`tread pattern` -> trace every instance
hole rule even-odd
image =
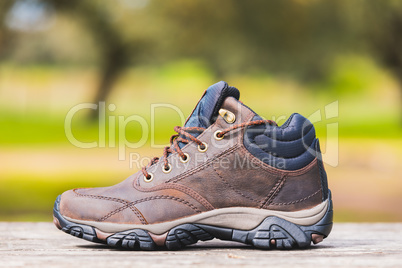
[[[59,211],[60,196],[56,199],[54,210],[55,223],[57,227],[63,231],[72,235],[92,242],[103,243],[113,247],[130,249],[135,250],[154,250],[165,248],[172,250],[177,250],[189,245],[197,243],[199,240],[204,241],[215,238],[245,243],[261,249],[286,249],[305,248],[311,245],[313,234],[326,238],[332,230],[333,209],[331,200],[327,211],[323,218],[315,224],[310,226],[301,226],[287,221],[278,217],[272,216],[268,217],[255,228],[251,230],[240,230],[200,224],[184,224],[174,227],[166,233],[162,247],[153,240],[154,235],[150,235],[148,231],[141,229],[135,229],[111,234],[106,238],[98,238],[96,229],[94,227],[70,222],[63,217]]]
[[[107,245],[114,247],[120,247],[130,249],[153,250],[157,247],[154,242],[150,236],[146,231],[140,229],[130,230],[131,231],[117,233],[107,238]]]
[[[199,240],[203,241],[210,240],[215,237],[209,233],[196,225],[192,224],[183,224],[171,229],[168,233],[165,244],[168,249],[172,250],[176,250],[181,248],[187,245],[193,244],[199,241]]]

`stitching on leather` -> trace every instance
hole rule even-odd
[[[243,197],[255,202],[258,202],[258,200],[256,200],[244,194],[238,190],[223,178],[217,171],[214,167],[212,167],[215,172],[226,185],[238,194],[242,196],[243,196]]]
[[[240,150],[251,157],[252,161],[256,161],[254,163],[258,165],[263,169],[269,172],[276,174],[286,174],[295,176],[304,174],[314,167],[314,166],[317,162],[317,158],[313,159],[313,161],[304,167],[300,169],[296,170],[283,170],[277,169],[263,162],[259,159],[252,155],[244,146],[245,145],[241,145],[239,149]]]
[[[82,194],[76,191],[79,189],[74,189],[73,191],[77,196],[95,199],[99,199],[104,200],[116,202],[127,205],[128,204],[130,204],[130,202],[126,200],[116,198],[108,197],[103,196],[95,195]],[[130,208],[138,218],[139,219],[141,223],[146,224],[148,223],[140,211],[134,206],[132,207],[130,207]],[[100,219],[97,220],[100,221]]]
[[[257,161],[256,164],[257,164],[262,168],[267,171],[270,172],[277,174],[287,173],[291,175],[299,175],[304,173],[310,170],[314,165],[317,161],[317,158],[313,159],[309,164],[302,168],[297,170],[281,170],[268,165],[253,155],[245,148],[244,143],[244,136],[247,129],[247,128],[243,129],[242,128],[242,133],[239,141],[240,145],[239,149],[251,157],[251,159],[255,159]],[[253,116],[252,116],[245,121],[250,121],[255,117]]]
[[[140,220],[142,224],[148,224],[148,223],[142,214],[138,209],[138,208],[134,206],[130,206],[129,208],[131,209]]]
[[[199,194],[192,189],[183,185],[170,183],[158,185],[154,187],[150,188],[141,188],[136,182],[134,179],[133,184],[134,188],[139,191],[144,192],[151,192],[168,189],[173,189],[184,193],[188,195],[204,206],[205,208],[209,210],[213,210],[214,208],[208,201]]]
[[[250,153],[248,151],[244,146],[243,144],[242,144],[239,149],[242,152],[247,156],[245,157],[250,157],[250,161],[252,161],[257,165],[266,171],[267,171],[272,174],[280,175],[284,173],[284,170],[282,170],[276,169],[270,166],[263,162],[259,159],[254,156]],[[267,166],[264,166],[265,165]]]
[[[306,133],[303,132],[301,136],[299,138],[293,139],[282,139],[276,138],[277,141],[284,142],[291,142],[298,141],[302,139],[303,139],[303,137],[308,135],[311,131],[315,131],[315,128],[313,127],[311,127],[310,130],[306,131],[308,132]],[[271,139],[273,138],[269,136],[265,133],[266,129],[265,129],[261,131],[263,132],[262,133],[258,133],[254,136],[249,138],[251,138],[254,142],[255,141],[255,137],[256,138],[259,136],[265,136]],[[294,127],[292,128],[297,130],[295,131],[298,131],[298,129]],[[303,130],[304,132],[304,129]]]
[[[83,194],[75,191],[79,189],[74,189],[73,191],[77,196],[86,197],[97,199],[101,199],[111,201],[120,203],[125,204],[130,203],[129,201],[122,199],[110,197],[103,196],[97,195],[93,195]]]
[[[264,149],[263,149],[259,147],[260,145],[256,143],[255,139],[253,140],[253,144],[260,148],[264,153],[268,154],[273,157],[280,158],[288,160],[290,159],[294,159],[299,157],[307,152],[308,151],[304,151],[299,154],[295,156],[289,157],[281,156],[279,157],[270,151],[266,149],[268,149],[268,147]],[[309,146],[310,149],[315,140],[315,138],[314,138]],[[259,136],[265,136],[263,135],[259,135],[254,138],[257,138]],[[296,140],[294,141],[299,141],[297,140]],[[295,142],[293,141],[292,141],[290,142]],[[304,137],[300,138],[301,139]]]
[[[212,164],[217,159],[225,155],[225,154],[229,154],[238,149],[240,145],[238,144],[237,144],[232,147],[224,151],[217,155],[213,158],[210,159],[206,162],[195,168],[191,170],[181,174],[166,181],[165,183],[173,182],[174,183],[181,180],[198,172],[206,168]]]
[[[113,210],[113,211],[98,219],[95,221],[101,222],[99,221],[103,221],[116,214],[126,209],[127,207],[125,206],[123,206],[115,210]]]
[[[146,220],[145,222],[145,219],[142,219],[142,215],[135,206],[131,206],[125,207],[127,206],[123,206],[119,208],[98,219],[99,220],[95,220],[99,222],[104,221],[114,215],[128,208],[130,208],[134,213],[140,220],[143,225],[148,224]]]
[[[141,203],[148,201],[155,200],[163,199],[167,199],[175,201],[182,203],[186,205],[198,213],[199,213],[203,212],[201,211],[195,206],[187,201],[180,198],[175,197],[171,196],[160,195],[158,196],[154,196],[145,198],[132,202],[121,207],[109,213],[97,221],[103,221],[115,214],[120,212],[136,204]]]
[[[285,205],[289,205],[302,202],[314,196],[320,192],[321,192],[321,189],[318,190],[314,193],[304,198],[294,201],[286,203],[272,203],[269,205],[274,205],[278,206]]]
[[[285,175],[283,175],[277,182],[271,190],[267,196],[261,203],[260,208],[261,208],[265,207],[271,203],[273,199],[277,196],[284,184],[286,180],[287,176]]]

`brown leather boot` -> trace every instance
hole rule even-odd
[[[104,188],[78,189],[67,191],[57,198],[54,208],[54,222],[59,229],[78,237],[95,242],[106,243],[111,246],[148,250],[161,248],[177,249],[201,240],[217,239],[238,241],[265,249],[277,248],[281,249],[302,248],[309,246],[311,242],[318,243],[330,233],[332,226],[332,204],[318,141],[313,125],[301,115],[293,114],[280,128],[275,122],[263,119],[239,101],[239,90],[220,81],[206,91],[183,127],[174,127],[178,134],[171,137],[171,146],[164,149],[163,157],[153,159],[149,165],[117,185]]]

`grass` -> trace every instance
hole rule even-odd
[[[98,174],[91,172],[92,173],[62,174],[41,175],[37,174],[25,176],[21,174],[11,176],[1,181],[2,186],[0,190],[0,220],[33,221],[39,220],[44,221],[50,221],[52,218],[52,206],[57,196],[67,190],[74,188],[97,187],[106,186],[111,183],[109,178],[117,174],[110,174],[106,175],[105,173]]]

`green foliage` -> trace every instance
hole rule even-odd
[[[118,69],[129,63],[136,65],[145,64],[158,64],[190,58],[204,63],[217,76],[245,73],[265,72],[284,74],[309,81],[315,81],[327,76],[334,61],[338,55],[346,53],[370,54],[379,59],[388,67],[395,69],[398,61],[391,62],[391,57],[398,58],[398,45],[397,30],[399,21],[395,20],[402,11],[399,1],[368,1],[326,0],[304,1],[296,0],[278,1],[254,0],[245,2],[240,0],[208,1],[195,0],[190,2],[182,0],[166,1],[156,0],[144,1],[143,5],[130,5],[128,1],[118,1],[112,4],[95,0],[81,1],[36,0],[47,4],[49,13],[48,28],[37,32],[7,30],[11,40],[2,58],[23,63],[31,61],[41,62],[86,64],[90,62],[101,65],[101,69],[112,63]],[[14,6],[9,6],[3,10],[3,15]]]

